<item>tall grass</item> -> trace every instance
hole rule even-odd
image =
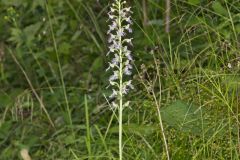
[[[239,43],[239,4],[238,0],[228,1],[192,1],[174,0],[170,1],[171,13],[169,19],[170,30],[168,35],[165,30],[166,3],[162,1],[145,0],[128,2],[128,6],[133,6],[133,16],[134,72],[133,81],[135,89],[125,96],[119,95],[124,101],[131,101],[130,106],[123,109],[123,102],[109,98],[110,92],[106,87],[109,83],[108,79],[109,75],[105,71],[107,60],[105,53],[107,53],[107,15],[110,5],[110,1],[73,1],[67,0],[58,2],[50,1],[42,3],[35,1],[24,1],[22,5],[5,1],[1,2],[1,11],[0,17],[8,20],[0,23],[1,33],[1,43],[4,47],[4,55],[0,55],[0,160],[20,159],[21,151],[28,151],[27,155],[33,159],[127,159],[131,160],[144,159],[148,160],[163,159],[181,160],[186,159],[239,159],[240,148],[239,129]],[[114,101],[122,107],[108,109],[113,105]],[[11,18],[16,19],[13,24]],[[47,20],[41,21],[46,16]],[[48,34],[42,34],[44,30]]]

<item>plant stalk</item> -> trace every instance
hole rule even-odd
[[[122,91],[123,83],[123,64],[122,49],[121,45],[122,47],[122,40],[121,36],[117,37],[119,38],[119,44],[120,48],[119,53],[120,60],[119,73],[119,118],[118,116],[119,120],[119,160],[122,160],[122,120],[123,104],[123,95]],[[119,29],[121,29],[122,25],[121,26],[122,21],[120,13],[121,13],[121,0],[119,0],[118,3],[118,14],[119,12],[118,23]]]

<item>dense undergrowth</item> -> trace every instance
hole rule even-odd
[[[109,60],[106,56],[107,50],[107,31],[108,27],[107,16],[109,9],[109,0],[103,0],[63,0],[59,1],[55,0],[0,0],[0,155],[0,160],[10,160],[21,159],[20,151],[25,148],[34,160],[108,159],[118,159],[118,121],[116,115],[110,108],[105,96],[109,96],[111,90],[107,89],[109,73],[105,71]],[[130,107],[124,110],[123,119],[123,157],[130,160],[141,159],[148,160],[167,159],[157,113],[157,107],[160,108],[170,156],[172,160],[204,159],[239,159],[240,148],[239,129],[239,78],[240,61],[239,44],[240,22],[240,2],[236,0],[171,0],[171,9],[170,34],[166,33],[164,29],[165,9],[165,1],[155,0],[133,0],[127,3],[133,8],[133,39],[134,72],[133,81],[135,88],[126,98],[131,101]]]

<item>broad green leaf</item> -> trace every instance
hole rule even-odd
[[[24,33],[28,35],[29,37],[29,34],[33,34],[31,35],[35,36],[42,25],[42,22],[39,22],[32,24],[24,28]]]
[[[228,127],[228,122],[220,116],[218,121],[211,119],[211,114],[209,113],[204,109],[191,104],[191,105],[178,100],[170,105],[161,109],[162,120],[170,126],[182,132],[190,133],[196,135],[200,135],[204,134],[206,138],[208,137],[223,136],[225,135],[227,131],[226,127]]]
[[[202,124],[202,109],[193,105],[189,105],[181,101],[177,101],[169,106],[168,106],[161,109],[162,118],[164,122],[173,127],[184,132],[190,132],[196,134],[200,134],[202,131],[203,125],[207,125],[206,124]]]
[[[39,23],[32,24],[24,28],[23,33],[24,35],[22,36],[24,36],[22,40],[26,42],[25,43],[29,46],[31,46],[33,42],[34,39],[36,39],[37,32],[38,32],[42,24],[41,22],[37,22]]]
[[[212,7],[214,11],[218,14],[225,16],[228,16],[228,11],[224,8],[220,2],[216,1],[215,0],[212,4]]]

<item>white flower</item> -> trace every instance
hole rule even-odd
[[[114,20],[113,23],[110,25],[109,26],[108,34],[112,31],[116,29],[117,29],[117,24]]]
[[[113,44],[109,46],[109,52],[114,52],[115,50],[115,46]]]
[[[132,33],[132,28],[131,30],[130,24],[127,24],[125,27],[126,31],[127,29],[129,33]]]
[[[126,101],[128,102],[124,103],[123,107],[124,105],[124,107],[128,107],[130,102],[131,101]]]
[[[127,7],[127,8],[122,9],[127,12],[131,12],[131,7]]]
[[[117,65],[119,62],[119,58],[120,58],[116,53],[115,56],[112,60],[112,64],[115,65]]]
[[[132,74],[131,70],[127,67],[125,67],[124,70],[124,74],[127,75],[131,75]]]
[[[112,91],[113,91],[111,95],[108,97],[111,99],[116,97],[118,93],[117,92],[117,91],[113,89]]]
[[[112,8],[110,8],[110,13],[112,13],[116,11],[116,9]]]
[[[112,102],[112,105],[113,109],[118,108],[118,105],[114,102]]]
[[[115,18],[117,16],[110,14],[112,13],[108,13],[109,19],[111,19],[111,20]]]
[[[132,39],[134,38],[128,38],[130,39],[126,39],[123,41],[129,44],[132,45]]]
[[[132,24],[132,21],[130,16],[128,17],[126,17],[125,20],[127,23]]]
[[[126,60],[125,63],[124,63],[127,68],[132,69],[132,65],[130,64],[130,60]]]
[[[125,84],[122,89],[122,93],[126,95],[127,94],[129,90]]]
[[[126,86],[127,86],[132,89],[134,89],[134,86],[132,84],[132,80],[130,80],[126,82]]]
[[[131,51],[127,50],[129,51],[124,52],[124,53],[128,60],[133,61],[133,59],[131,55]]]
[[[114,41],[112,40],[114,40],[116,36],[112,34],[110,34],[108,41],[110,43]]]
[[[120,11],[120,15],[123,17],[126,17],[127,13],[126,14],[125,10],[121,10],[123,11]]]
[[[122,30],[124,29],[119,29],[117,32],[117,36],[120,37],[122,37],[126,35],[126,33]]]
[[[231,63],[228,63],[228,68],[230,68],[231,70],[232,66]]]

